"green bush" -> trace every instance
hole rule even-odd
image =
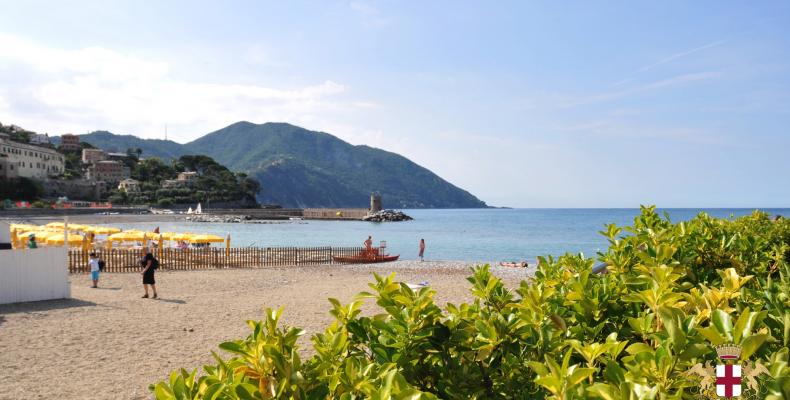
[[[686,372],[697,364],[716,363],[715,345],[733,343],[742,347],[741,362],[760,362],[768,373],[753,377],[761,389],[754,397],[776,400],[790,397],[790,368],[787,361],[790,338],[790,270],[788,259],[790,221],[772,221],[762,212],[734,220],[715,219],[703,214],[690,221],[674,224],[648,207],[625,230],[610,224],[603,233],[611,243],[607,251],[597,256],[608,265],[606,274],[593,274],[594,260],[580,255],[540,258],[534,279],[511,291],[484,266],[475,268],[469,280],[474,302],[440,308],[433,300],[435,292],[427,287],[416,292],[391,277],[376,276],[370,293],[362,293],[347,306],[330,298],[334,322],[323,332],[312,336],[313,357],[302,362],[296,344],[302,330],[277,326],[281,312],[267,309],[264,321],[249,321],[252,332],[247,338],[220,344],[219,348],[232,355],[227,360],[214,353],[216,364],[205,366],[203,373],[175,370],[168,380],[150,386],[157,399],[359,399],[690,399],[716,395],[700,377]],[[378,315],[361,316],[360,305],[367,299],[373,299],[380,308]]]
[[[33,208],[51,208],[51,205],[40,200],[36,200],[31,204]]]
[[[157,201],[157,205],[160,207],[167,207],[172,206],[173,203],[174,205],[174,202],[172,198],[161,198]]]

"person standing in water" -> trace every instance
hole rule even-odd
[[[424,253],[426,244],[424,239],[422,239],[420,240],[419,249],[419,256],[421,261],[424,261]]]

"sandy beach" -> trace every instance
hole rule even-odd
[[[211,361],[210,351],[223,341],[248,335],[247,319],[261,319],[263,307],[285,307],[283,323],[307,330],[301,346],[309,347],[309,337],[331,322],[327,298],[333,297],[347,303],[355,293],[369,289],[367,284],[373,280],[372,273],[386,274],[396,272],[398,280],[410,283],[426,281],[437,291],[436,300],[442,306],[449,302],[457,303],[470,300],[470,285],[465,279],[474,263],[438,261],[430,262],[403,261],[369,266],[335,266],[164,272],[157,273],[157,283],[161,300],[142,299],[141,277],[137,274],[102,274],[100,289],[91,289],[88,275],[70,275],[72,299],[8,305],[0,305],[0,369],[4,372],[0,384],[0,399],[151,399],[147,385],[165,379],[173,369],[183,367],[191,370]],[[512,289],[535,271],[531,265],[527,270],[493,267],[494,272]],[[376,312],[376,305],[368,303],[364,309],[366,313]]]

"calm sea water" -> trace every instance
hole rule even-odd
[[[156,225],[163,231],[210,233],[224,236],[230,233],[233,246],[361,246],[368,235],[372,235],[375,243],[386,241],[390,254],[400,254],[402,259],[417,259],[419,239],[426,239],[426,258],[433,259],[495,262],[505,260],[533,260],[540,255],[558,255],[569,252],[595,256],[596,252],[606,248],[607,242],[598,232],[607,224],[629,225],[639,213],[639,209],[465,209],[461,210],[403,210],[416,220],[407,222],[377,223],[350,221],[289,221],[267,224],[156,223],[131,223],[118,226],[126,229],[133,228],[151,231]],[[716,217],[729,217],[750,214],[754,209],[666,209],[673,221],[687,220],[704,211]],[[790,209],[762,209],[768,213],[790,216]]]

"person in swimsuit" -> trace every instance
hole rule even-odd
[[[526,261],[523,261],[519,262],[501,262],[500,265],[506,267],[524,268],[528,267],[528,262]]]
[[[424,261],[424,256],[425,246],[425,240],[423,239],[420,240],[419,249],[419,256],[421,261]]]

